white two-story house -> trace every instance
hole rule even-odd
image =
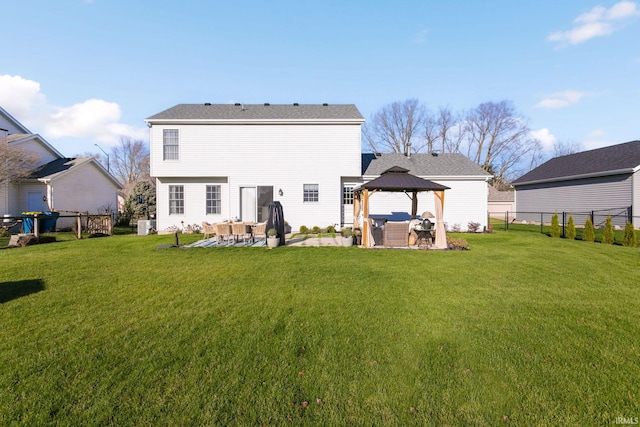
[[[283,207],[285,219],[295,231],[301,227],[353,225],[353,188],[373,179],[394,165],[405,168],[415,175],[447,186],[444,220],[450,227],[459,226],[463,231],[471,221],[487,226],[487,180],[492,176],[461,154],[412,154],[409,158],[399,154],[361,154],[361,129],[364,119],[355,105],[181,104],[149,117],[146,121],[150,129],[151,174],[157,181],[157,230],[162,231],[174,226],[179,228],[204,221],[212,223],[232,219],[258,223],[267,219],[269,203],[279,201]],[[405,220],[411,210],[411,200],[403,193],[380,193],[371,198],[370,213],[393,219]],[[435,211],[433,195],[420,194],[418,212]]]
[[[354,105],[328,105],[208,104],[179,104],[146,119],[150,134],[151,174],[157,181],[157,230],[164,230],[172,226],[180,227],[205,221],[213,223],[229,219],[260,222],[267,219],[269,204],[273,201],[281,201],[284,217],[294,230],[303,225],[310,227],[342,224],[343,187],[346,182],[358,182],[361,177],[361,126],[365,119]]]

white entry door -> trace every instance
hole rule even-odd
[[[42,212],[44,209],[44,205],[43,201],[44,193],[42,192],[27,192],[27,202],[26,207],[28,212]]]
[[[251,222],[255,223],[256,221],[257,204],[256,203],[256,187],[240,187],[241,195],[240,193],[241,211],[241,221],[246,222]]]

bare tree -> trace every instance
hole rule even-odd
[[[516,110],[512,102],[508,101],[501,101],[496,103],[492,102],[483,103],[468,112],[465,118],[467,156],[484,169],[493,173],[497,180],[507,180],[514,167],[526,158],[539,150],[540,144],[538,140],[531,138],[528,123]]]
[[[394,102],[385,106],[372,116],[371,120],[364,125],[363,136],[370,147],[376,152],[383,152],[400,153],[408,155],[412,152],[416,152],[424,148],[425,144],[421,130],[425,119],[425,110],[417,99],[409,99],[402,102]]]
[[[460,115],[452,111],[450,107],[441,107],[433,114],[426,113],[424,124],[425,136],[428,152],[439,151],[443,153],[454,153],[460,151],[460,147],[464,139],[466,130],[465,125]]]
[[[566,142],[559,142],[554,144],[553,151],[553,157],[558,157],[577,153],[584,150],[583,145],[576,141],[568,141]]]
[[[26,149],[12,145],[6,142],[6,137],[0,134],[0,183],[7,183],[28,176],[38,164],[39,158],[36,153]]]
[[[127,137],[122,137],[119,143],[115,146],[111,148],[110,159],[110,169],[113,175],[123,184],[124,190],[124,194],[128,195],[136,184],[141,181],[149,180],[150,174],[150,166],[149,149],[146,143],[141,140],[132,140]]]

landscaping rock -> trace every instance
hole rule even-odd
[[[15,235],[11,235],[8,247],[23,247],[34,244],[38,243],[38,239],[32,234],[19,234]]]

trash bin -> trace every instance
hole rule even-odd
[[[43,212],[44,218],[40,217],[39,232],[55,232],[56,228],[57,220],[59,216],[59,212]]]
[[[25,233],[30,234],[28,233],[33,233],[34,227],[34,216],[23,213],[22,215],[23,231]]]

